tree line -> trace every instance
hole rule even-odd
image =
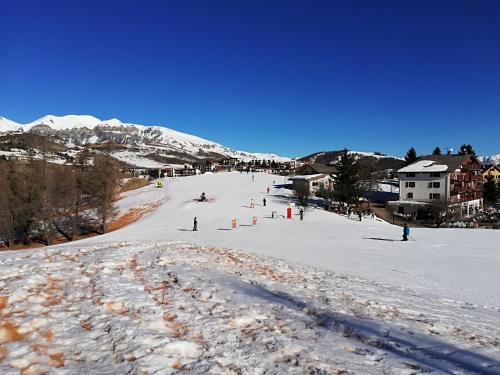
[[[108,152],[93,154],[87,150],[77,155],[71,165],[58,165],[47,161],[42,145],[42,153],[36,159],[33,155],[27,160],[14,160],[0,161],[0,241],[9,246],[15,241],[21,241],[27,245],[36,240],[50,245],[58,233],[70,240],[76,240],[83,233],[93,231],[105,233],[109,221],[116,213],[113,197],[119,185],[120,177],[118,162]]]

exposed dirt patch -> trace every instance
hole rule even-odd
[[[9,320],[4,320],[0,325],[0,344],[4,344],[6,343],[18,341],[22,341],[25,337],[20,333],[18,329],[19,327],[13,322]]]
[[[120,187],[120,193],[122,193],[133,190],[141,188],[149,185],[150,183],[148,179],[142,178],[131,178]]]
[[[113,231],[124,227],[138,220],[145,215],[151,212],[156,208],[159,207],[160,203],[152,203],[148,205],[141,208],[135,208],[130,210],[125,214],[119,217],[112,222],[108,226],[109,231]]]

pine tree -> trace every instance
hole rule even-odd
[[[361,189],[359,185],[359,166],[356,164],[354,155],[350,155],[347,149],[344,149],[337,164],[337,175],[335,179],[335,184],[333,192],[333,197],[336,201],[350,204],[357,203],[361,195]]]
[[[436,147],[433,151],[432,155],[441,155],[441,151],[439,147]]]
[[[407,166],[413,163],[417,160],[417,156],[415,148],[411,147],[406,154],[405,159],[405,166]]]
[[[471,145],[469,144],[463,144],[460,148],[459,152],[457,153],[460,155],[471,155],[476,156],[476,154]]]

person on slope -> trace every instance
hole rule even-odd
[[[403,237],[402,241],[408,241],[408,237],[410,233],[410,230],[407,223],[404,223],[403,230],[403,234],[402,238]]]
[[[193,224],[193,231],[197,231],[197,217],[194,217]]]
[[[206,196],[204,192],[203,192],[200,197],[199,201],[202,202],[206,201]]]
[[[266,204],[266,198],[263,198],[263,205],[265,208]]]
[[[303,219],[304,214],[304,210],[301,206],[299,209],[300,220],[302,221]]]
[[[267,194],[271,193],[270,192],[270,188],[268,186],[267,188]]]

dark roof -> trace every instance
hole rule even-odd
[[[309,167],[318,174],[329,174],[336,173],[337,169],[335,166],[330,166],[322,164],[315,163],[311,164],[306,164],[302,166],[298,169],[299,173],[303,168]]]
[[[418,157],[417,161],[426,160],[435,161],[436,164],[447,165],[450,172],[460,168],[463,163],[468,159],[472,157],[476,161],[478,160],[472,155],[427,155]]]

